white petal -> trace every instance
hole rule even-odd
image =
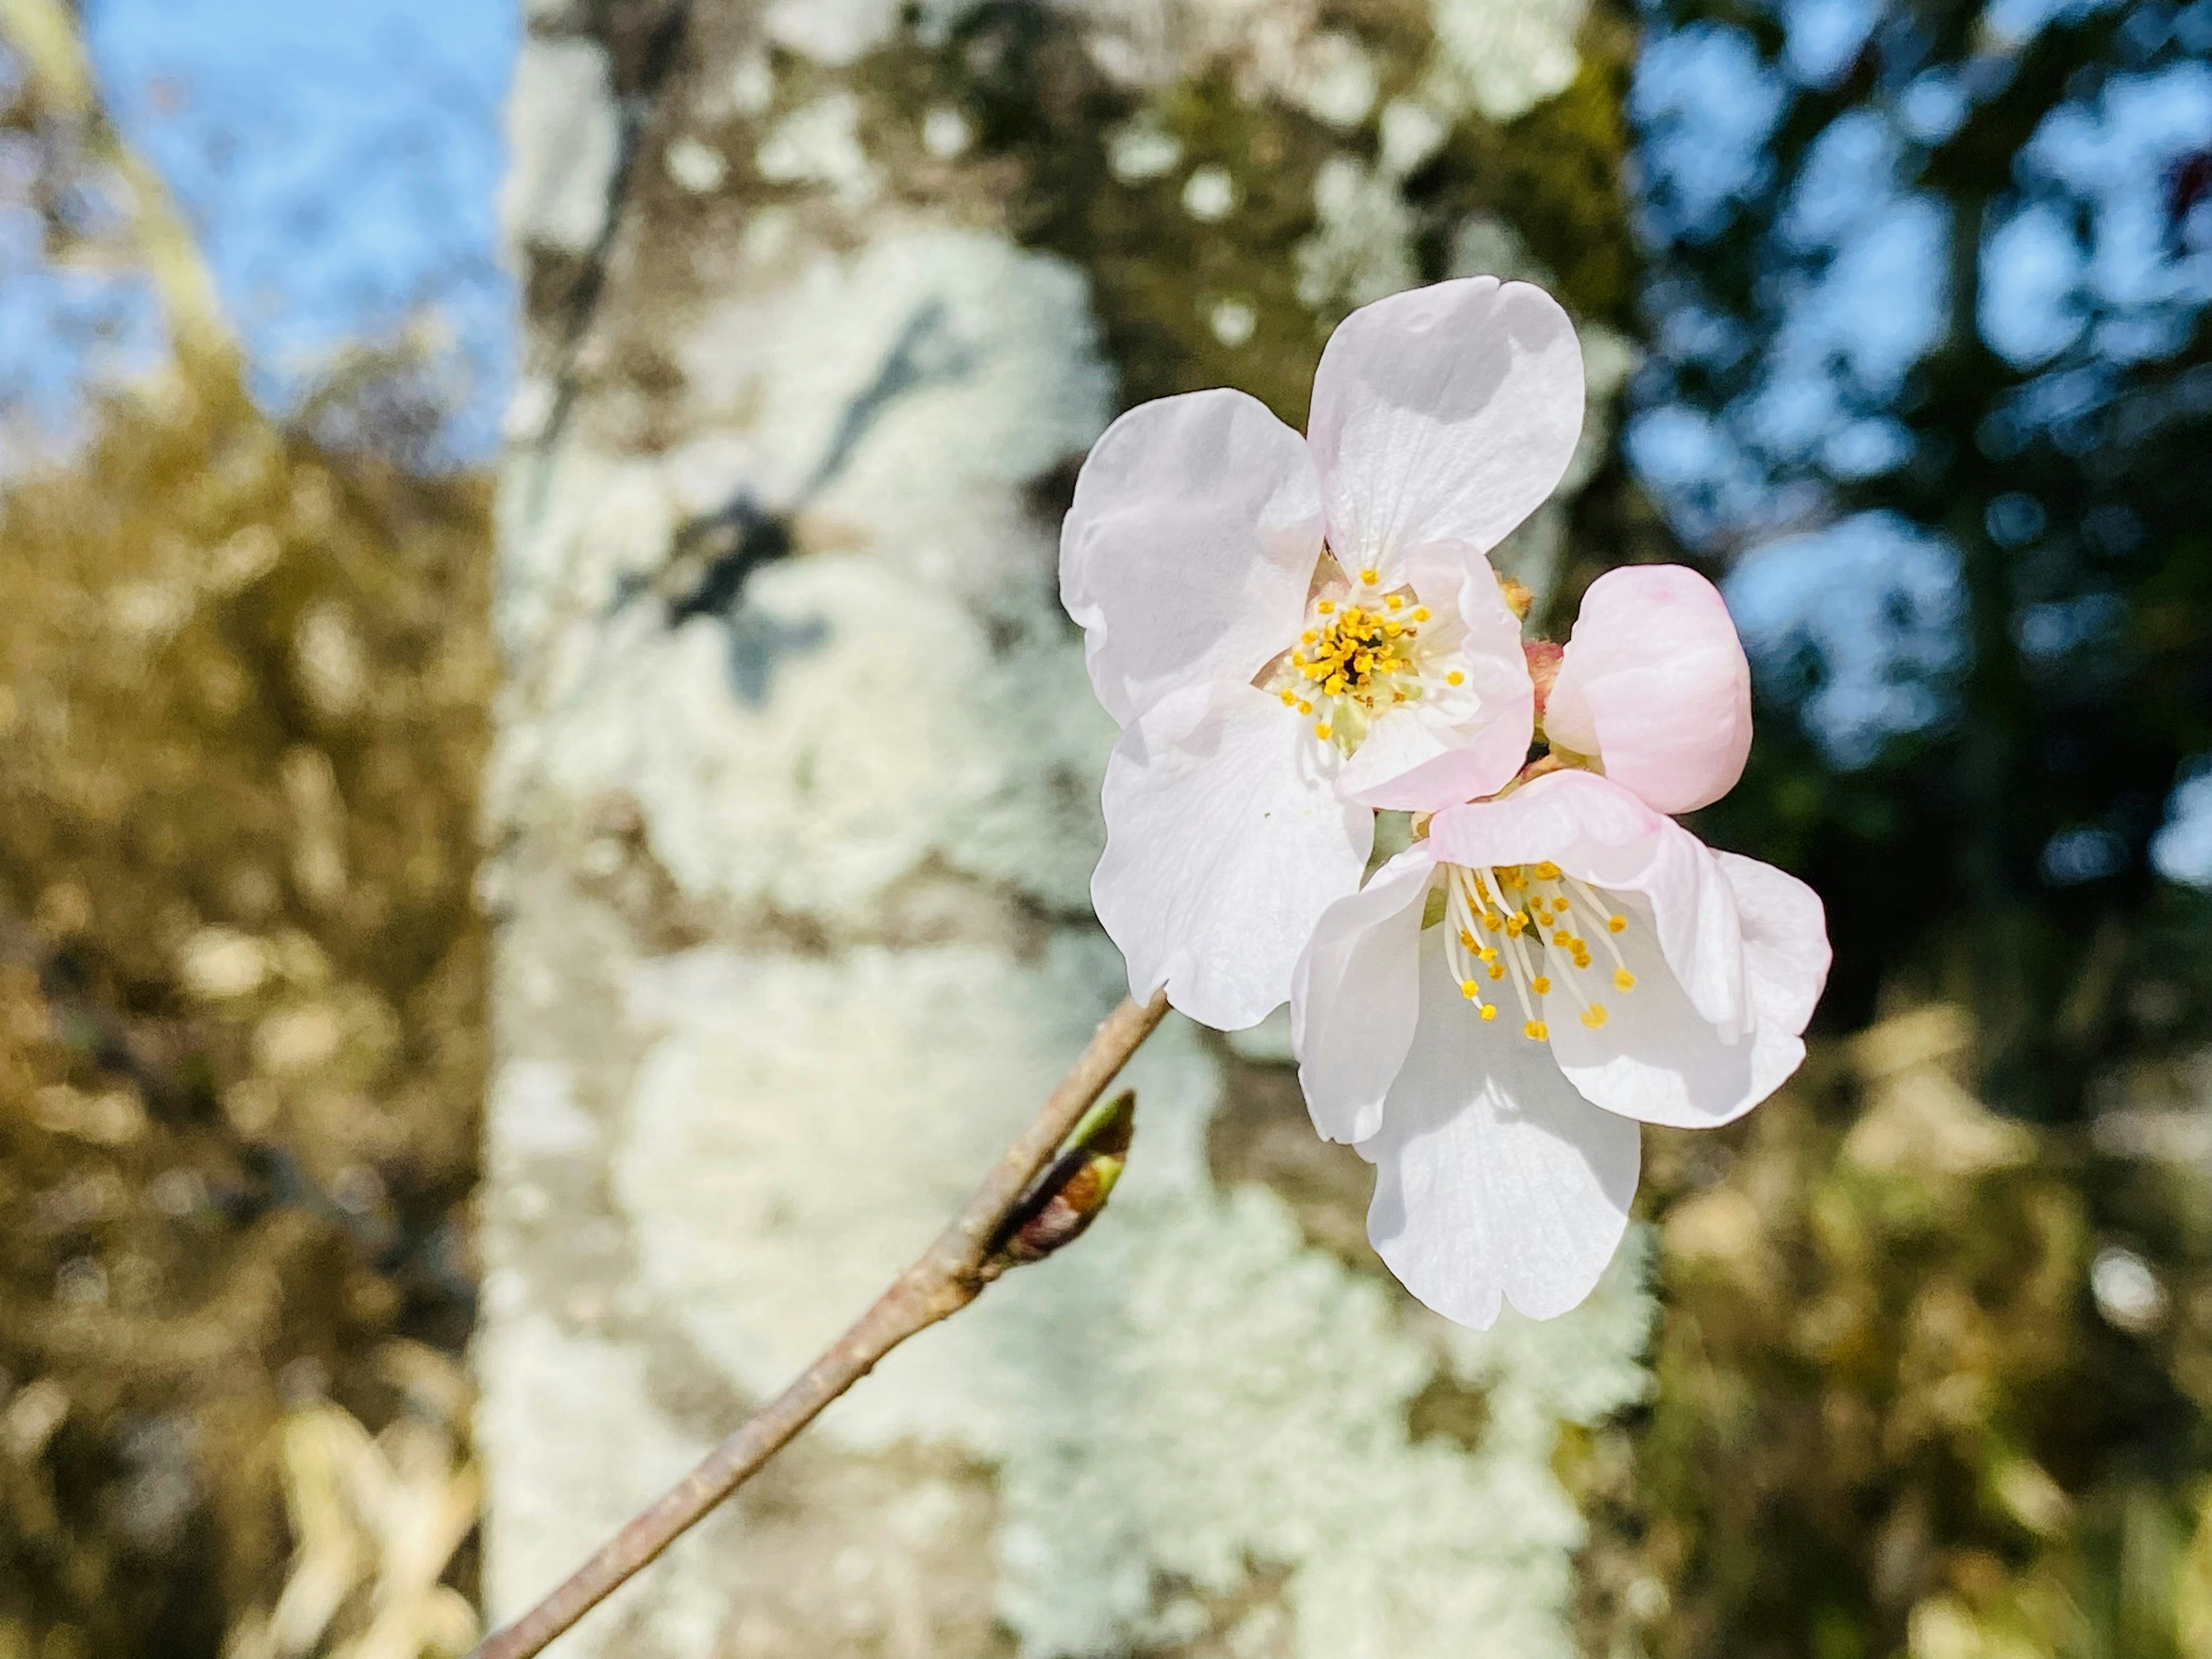
[[[1628,567],[1606,573],[1588,588],[1546,707],[1547,737],[1564,748],[1602,757],[1605,774],[1662,812],[1680,814],[1708,805],[1729,793],[1742,773],[1752,737],[1749,669],[1743,648],[1720,592],[1703,576],[1681,566]]]
[[[1425,544],[1455,540],[1486,554],[1552,493],[1575,450],[1583,413],[1583,366],[1571,324],[1554,301],[1534,287],[1474,276],[1396,295],[1357,311],[1339,325],[1326,347],[1316,378],[1309,435],[1320,473],[1332,547],[1346,569],[1376,568],[1395,580],[1400,558]]]
[[[1610,957],[1596,953],[1607,966],[1577,975],[1587,994],[1607,1008],[1608,1019],[1596,1030],[1581,1023],[1581,1004],[1554,975],[1554,988],[1544,1000],[1552,1050],[1565,1078],[1592,1103],[1642,1122],[1685,1128],[1713,1127],[1739,1117],[1767,1097],[1798,1066],[1804,1051],[1798,1037],[1771,1023],[1759,1023],[1747,1033],[1728,1037],[1691,1005],[1661,953],[1643,900],[1626,901],[1638,914],[1617,942],[1638,982],[1626,994],[1608,986]]]
[[[1245,683],[1296,638],[1322,542],[1322,519],[1315,471],[1304,441],[1254,398],[1235,391],[1211,390],[1157,400],[1126,412],[1099,439],[1083,465],[1060,539],[1062,603],[1085,633],[1086,659],[1098,697],[1117,722],[1125,725],[1165,692],[1215,678]]]
[[[1432,811],[1502,789],[1523,766],[1533,733],[1534,690],[1522,644],[1520,621],[1507,606],[1487,560],[1462,547],[1431,546],[1406,561],[1416,592],[1437,614],[1438,632],[1458,639],[1449,665],[1464,677],[1457,688],[1429,687],[1436,694],[1399,706],[1378,719],[1340,775],[1339,787],[1349,797],[1375,808]]]
[[[1217,683],[1168,693],[1126,728],[1109,759],[1102,796],[1109,841],[1091,884],[1097,917],[1127,959],[1132,994],[1143,1000],[1164,984],[1173,1006],[1200,1023],[1229,1030],[1255,1024],[1288,997],[1292,966],[1323,909],[1357,887],[1372,842],[1372,813],[1338,797],[1305,724],[1274,698],[1248,685]]]
[[[1388,1100],[1382,1132],[1358,1149],[1377,1166],[1377,1182],[1369,1216],[1370,1238],[1394,1273],[1424,1304],[1454,1321],[1480,1329],[1493,1322],[1502,1297],[1530,1317],[1549,1318],[1578,1305],[1595,1285],[1622,1237],[1639,1169],[1641,1133],[1633,1123],[1589,1105],[1565,1081],[1545,1048],[1506,1026],[1477,1019],[1454,985],[1434,939],[1423,949],[1420,1028]]]
[[[1419,1004],[1419,959],[1423,909],[1435,868],[1424,843],[1417,843],[1382,866],[1359,891],[1339,899],[1323,913],[1293,973],[1291,997],[1292,1048],[1299,1061],[1299,1078],[1316,1128],[1325,1139],[1353,1143],[1374,1135],[1380,1126],[1385,1097],[1413,1040]]]
[[[1728,1036],[1748,1035],[1752,1024],[1745,988],[1741,927],[1732,890],[1708,848],[1680,826],[1613,781],[1581,770],[1542,775],[1503,799],[1475,803],[1439,813],[1429,826],[1434,854],[1439,860],[1479,867],[1553,861],[1568,874],[1601,889],[1643,895],[1666,967],[1699,1016]]]
[[[1714,855],[1734,892],[1742,929],[1747,974],[1753,1002],[1762,1026],[1771,1024],[1794,1036],[1802,1033],[1823,991],[1832,957],[1822,900],[1808,885],[1784,872],[1735,853],[1717,852]]]

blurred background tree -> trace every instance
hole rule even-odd
[[[1638,383],[1629,454],[1686,546],[1730,565],[1730,599],[1761,660],[1771,720],[1754,779],[1717,817],[1735,836],[1782,851],[1829,896],[1840,959],[1826,1017],[1859,1024],[1888,981],[1969,1000],[1979,1017],[1978,1073],[1993,1102],[2045,1121],[2078,1119],[2092,1078],[2114,1058],[2202,1037],[2208,1012],[2202,886],[2212,878],[2211,786],[2191,785],[2212,739],[2212,565],[2202,455],[2212,429],[2204,307],[2212,295],[2212,10],[2164,4],[1808,3],[1653,5],[1630,108],[1640,131],[1637,218],[1651,256],[1645,290],[1652,355]]]
[[[1984,6],[1815,0],[1755,4],[1650,4],[1629,108],[1649,356],[1634,386],[1626,453],[1679,544],[1719,572],[1756,662],[1765,720],[1747,784],[1707,817],[1717,840],[1765,849],[1824,891],[1838,956],[1822,1021],[1836,1032],[1881,1021],[1746,1128],[1728,1167],[1683,1165],[1662,1147],[1670,1296],[1646,1470],[1661,1553],[1679,1550],[1672,1650],[1824,1654],[2203,1653],[2207,1152],[2203,1125],[2212,824],[2203,775],[2212,705],[2212,486],[2202,462],[2212,422],[2204,309],[2212,295],[2212,218],[2203,188],[2212,127],[2212,8],[2000,1]]]
[[[76,14],[54,0],[7,0],[0,27],[0,1655],[172,1654],[457,1651],[471,1639],[466,1539],[477,1507],[465,1452],[468,1391],[458,1363],[473,1302],[465,1221],[483,1073],[483,939],[470,905],[476,797],[493,675],[483,593],[487,495],[481,478],[435,466],[451,409],[407,343],[327,356],[307,385],[277,386],[232,327],[204,240],[98,88]]]

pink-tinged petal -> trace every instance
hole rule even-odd
[[[1081,470],[1060,539],[1060,585],[1064,605],[1085,634],[1086,663],[1101,703],[1124,726],[1160,695],[1212,678],[1246,682],[1296,638],[1322,540],[1317,479],[1304,441],[1254,398],[1231,390],[1210,390],[1149,402],[1121,416],[1093,447]]]
[[[1534,690],[1522,644],[1520,620],[1510,610],[1486,559],[1463,546],[1434,545],[1409,557],[1406,569],[1418,595],[1438,615],[1435,628],[1458,639],[1449,663],[1463,678],[1457,688],[1431,684],[1425,696],[1396,707],[1378,719],[1339,776],[1339,788],[1350,798],[1375,808],[1429,811],[1496,792],[1522,769],[1534,732]]]
[[[1346,569],[1379,568],[1391,586],[1403,556],[1430,544],[1455,540],[1486,554],[1552,493],[1574,452],[1583,415],[1583,364],[1571,324],[1554,300],[1536,287],[1474,276],[1401,293],[1356,311],[1334,330],[1316,372],[1309,432],[1322,483],[1332,548]]]
[[[1324,911],[1295,968],[1291,992],[1292,1048],[1299,1060],[1299,1079],[1315,1127],[1324,1139],[1357,1143],[1375,1134],[1382,1124],[1383,1101],[1413,1041],[1419,1006],[1419,957],[1423,909],[1436,868],[1424,845],[1418,843],[1382,866],[1359,891],[1339,899]]]
[[[1434,939],[1422,950],[1420,1023],[1411,1049],[1387,1100],[1382,1131],[1358,1148],[1377,1169],[1369,1219],[1370,1239],[1395,1274],[1425,1305],[1462,1324],[1481,1329],[1493,1322],[1503,1297],[1528,1316],[1548,1319],[1577,1306],[1594,1286],[1622,1237],[1640,1166],[1640,1133],[1634,1122],[1591,1106],[1565,1082],[1544,1045],[1474,1017],[1453,981]]]
[[[1618,568],[1599,578],[1588,590],[1545,708],[1545,734],[1559,746],[1601,757],[1606,775],[1662,812],[1684,813],[1721,799],[1740,778],[1751,745],[1750,670],[1740,639],[1718,590],[1701,574],[1677,565]]]
[[[1127,961],[1132,994],[1142,1001],[1164,985],[1175,1007],[1217,1030],[1254,1025],[1288,997],[1293,965],[1323,910],[1357,887],[1372,843],[1372,814],[1339,798],[1306,725],[1272,697],[1245,684],[1217,682],[1166,694],[1126,727],[1109,759],[1102,796],[1109,842],[1091,883],[1096,914]]]
[[[1748,1035],[1752,1023],[1745,990],[1742,931],[1732,890],[1710,851],[1686,830],[1608,778],[1571,769],[1542,775],[1501,799],[1459,806],[1437,814],[1429,825],[1432,851],[1440,861],[1483,867],[1551,861],[1569,875],[1598,888],[1643,896],[1648,905],[1648,923],[1668,971],[1699,1017],[1729,1038]]]

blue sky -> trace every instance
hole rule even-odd
[[[130,139],[160,170],[201,237],[227,309],[247,346],[264,399],[283,407],[346,342],[384,340],[425,321],[450,344],[444,365],[465,380],[453,442],[465,453],[489,452],[511,358],[512,294],[496,263],[495,206],[503,159],[498,121],[520,26],[517,0],[358,0],[334,6],[307,0],[85,0],[87,36],[106,97]],[[0,156],[0,380],[63,388],[76,368],[66,331],[45,326],[50,307],[103,304],[128,314],[129,295],[66,293],[57,281],[26,280],[20,249],[8,246],[4,156]]]

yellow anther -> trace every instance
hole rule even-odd
[[[1566,948],[1571,944],[1571,935],[1564,929],[1554,930],[1551,937],[1551,943],[1554,947]]]
[[[1458,686],[1465,683],[1465,674],[1459,670],[1452,670],[1445,676],[1447,684],[1453,686]]]
[[[1626,992],[1632,990],[1637,983],[1637,976],[1624,967],[1616,969],[1613,977],[1613,982],[1620,990]]]
[[[1472,978],[1461,981],[1460,988],[1463,997],[1469,1000],[1479,1000],[1479,983]]]
[[[1411,614],[1412,620],[1416,623],[1425,623],[1431,619],[1431,613],[1426,607],[1418,607]]]
[[[1548,975],[1538,975],[1534,977],[1531,982],[1531,988],[1535,994],[1541,995],[1548,994],[1552,988],[1552,982]]]
[[[1462,947],[1473,951],[1479,950],[1476,939],[1470,931],[1463,928],[1458,931],[1458,937]]]
[[[1497,1015],[1497,1007],[1495,1004],[1485,1004],[1480,1010],[1480,1018],[1486,1021],[1494,1019]]]
[[[1618,915],[1607,916],[1607,924],[1609,932],[1617,935],[1625,931],[1627,926],[1627,921],[1625,916]]]
[[[1310,715],[1314,711],[1314,706],[1310,701],[1299,700],[1297,704],[1297,712],[1302,715]]]
[[[1557,881],[1562,873],[1557,864],[1547,861],[1538,863],[1534,872],[1538,879],[1545,881]]]
[[[1401,608],[1403,604],[1403,595],[1393,593],[1386,596],[1385,603],[1389,609],[1395,611]]]
[[[1488,965],[1487,973],[1489,978],[1493,981],[1502,980],[1506,973],[1503,964],[1493,961]]]
[[[1297,700],[1294,693],[1289,690],[1285,690],[1280,694],[1280,700],[1285,707],[1296,707]]]
[[[1333,614],[1336,609],[1335,601],[1325,599],[1319,601],[1316,607],[1317,613],[1325,616]]]
[[[1319,739],[1327,740],[1332,736],[1332,728],[1329,723],[1326,721],[1316,722],[1313,729],[1315,734]]]
[[[1319,633],[1315,630],[1307,630],[1301,635],[1301,643],[1310,646],[1316,644],[1320,637]]]
[[[1480,959],[1486,963],[1495,962],[1498,953],[1494,947],[1482,945],[1477,949],[1476,954]]]
[[[1546,1022],[1540,1020],[1530,1020],[1524,1024],[1523,1031],[1526,1037],[1533,1041],[1544,1041],[1548,1039],[1548,1028]]]
[[[1379,580],[1379,572],[1370,568],[1361,571],[1360,579],[1364,585],[1372,586]]]
[[[1607,1012],[1601,1004],[1592,1003],[1580,1016],[1581,1023],[1589,1029],[1595,1030],[1604,1026],[1608,1018]]]
[[[1394,622],[1382,624],[1382,632],[1387,638],[1397,638],[1403,635],[1406,630],[1402,624]]]

